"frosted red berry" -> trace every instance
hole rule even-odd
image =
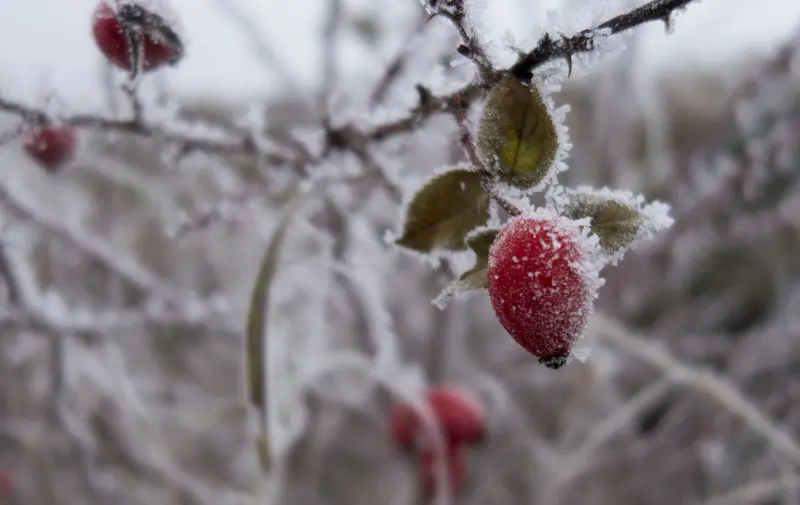
[[[24,144],[24,148],[28,155],[49,171],[53,172],[61,168],[72,159],[76,150],[77,138],[75,130],[69,126],[60,126],[51,125],[37,127],[27,133]]]
[[[558,368],[565,363],[573,345],[585,330],[592,307],[593,289],[583,268],[588,252],[582,245],[578,227],[566,226],[557,219],[518,217],[506,222],[490,248],[487,275],[489,296],[499,321],[516,342],[551,368]]]
[[[98,4],[93,17],[93,36],[100,51],[113,65],[128,71],[132,71],[131,49],[126,31],[126,27],[133,33],[142,34],[142,58],[141,68],[144,72],[154,70],[167,64],[175,65],[182,56],[182,46],[177,36],[161,17],[134,3],[125,3],[119,10],[115,10],[103,1]]]
[[[420,480],[420,486],[425,497],[429,498],[435,495],[437,488],[437,467],[442,453],[432,446],[426,446],[420,451],[418,468]],[[450,488],[453,495],[457,495],[462,488],[465,475],[465,456],[459,446],[448,446],[444,448],[444,456]]]
[[[448,442],[452,444],[466,443],[470,444],[480,442],[485,434],[485,414],[480,404],[468,393],[452,386],[440,386],[429,390],[427,394],[427,401],[438,420]]]

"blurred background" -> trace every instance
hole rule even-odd
[[[800,305],[800,1],[702,0],[677,15],[668,36],[659,22],[620,36],[609,55],[580,59],[555,101],[572,109],[567,117],[573,147],[560,183],[628,189],[672,204],[675,226],[606,271],[590,334],[592,358],[555,371],[540,366],[499,327],[485,293],[456,299],[443,311],[430,302],[471,260],[469,254],[431,263],[386,246],[385,233],[396,229],[404,197],[437,168],[464,161],[455,121],[444,115],[378,144],[369,153],[335,152],[311,169],[240,152],[202,153],[162,135],[134,135],[97,128],[80,129],[78,154],[68,170],[49,175],[26,157],[15,134],[20,119],[0,111],[0,207],[3,219],[2,268],[13,270],[18,287],[4,286],[0,326],[0,504],[398,504],[421,503],[415,459],[392,445],[385,426],[388,407],[400,398],[418,398],[429,384],[454,384],[476,395],[487,409],[488,438],[469,450],[464,488],[451,501],[458,504],[559,505],[800,504],[800,322],[793,313]],[[456,52],[458,35],[444,19],[427,21],[417,0],[172,0],[188,51],[180,65],[148,76],[139,84],[146,119],[187,137],[230,138],[247,131],[279,154],[299,143],[314,153],[322,143],[325,98],[329,99],[331,123],[377,124],[403,114],[417,103],[416,83],[442,94],[467,84],[474,70]],[[125,77],[107,67],[90,36],[95,0],[2,0],[0,9],[0,97],[43,109],[56,116],[129,114],[120,86]],[[322,188],[293,215],[270,287],[269,364],[271,472],[261,476],[254,445],[260,421],[243,394],[243,334],[256,271],[280,216],[309,174]],[[642,3],[620,0],[482,0],[469,6],[498,66],[511,64],[515,47],[530,50],[544,30],[567,33],[590,26]],[[322,178],[351,171],[368,173],[347,184]]]

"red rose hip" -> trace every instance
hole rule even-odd
[[[93,17],[93,36],[100,51],[112,64],[124,70],[132,71],[132,58],[133,52],[130,41],[140,37],[142,59],[141,68],[145,72],[154,70],[166,64],[175,65],[183,56],[183,47],[179,38],[163,17],[146,9],[134,2],[122,2],[116,11],[103,1],[98,4]]]
[[[25,139],[24,148],[28,155],[50,172],[54,172],[71,160],[75,153],[77,142],[77,136],[75,130],[69,126],[58,126],[50,125],[35,128],[28,133]]]
[[[457,444],[466,443],[470,444],[480,442],[485,434],[485,414],[480,404],[470,394],[451,386],[440,386],[429,390],[427,394],[427,401],[438,420],[449,444]]]
[[[558,216],[542,214],[542,217],[522,216],[511,219],[504,225],[490,249],[487,275],[489,296],[499,321],[515,341],[549,367],[558,369],[565,364],[575,341],[581,337],[587,326],[595,291],[587,266],[592,251],[574,222]]]

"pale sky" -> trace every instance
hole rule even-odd
[[[0,89],[4,94],[30,100],[40,100],[54,87],[68,103],[92,104],[97,100],[96,85],[99,79],[100,59],[90,35],[90,15],[98,0],[0,0]],[[676,66],[725,67],[748,55],[765,53],[800,24],[800,0],[702,0],[678,16],[675,33],[665,37],[663,27],[656,25],[645,28],[645,45],[637,58],[639,66],[656,74],[671,70]],[[219,13],[214,0],[172,0],[183,21],[188,41],[188,56],[178,69],[170,70],[168,78],[174,90],[185,96],[220,96],[236,100],[274,89],[276,79],[256,63],[234,25]],[[262,29],[267,38],[300,82],[314,82],[318,74],[319,28],[325,12],[326,0],[228,0],[242,7]],[[480,0],[484,7],[483,18],[491,29],[490,39],[501,43],[505,30],[510,30],[518,41],[524,41],[533,32],[526,25],[530,16],[544,19],[544,11],[562,1],[580,4],[597,0]],[[419,5],[415,0],[357,0],[360,6],[398,17]],[[344,63],[354,68],[364,59],[357,47],[350,47]],[[527,11],[523,16],[518,9],[521,4],[527,5]]]

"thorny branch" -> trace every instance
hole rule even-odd
[[[646,4],[602,23],[593,29],[586,29],[571,37],[562,37],[555,39],[549,34],[545,34],[539,41],[535,48],[520,58],[509,70],[514,75],[522,81],[530,81],[533,75],[533,70],[547,62],[560,58],[566,58],[570,75],[572,68],[572,55],[576,53],[593,51],[596,46],[596,39],[602,36],[607,32],[614,34],[625,31],[651,21],[663,21],[668,28],[671,23],[671,18],[674,12],[688,5],[692,0],[654,0]]]

